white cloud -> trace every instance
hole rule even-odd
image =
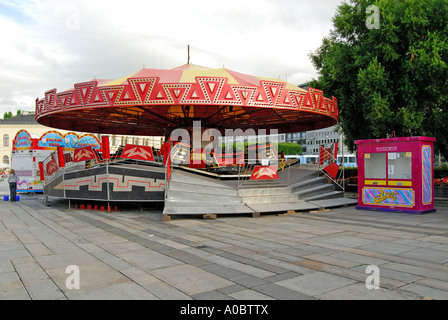
[[[26,0],[22,1],[0,0],[0,29],[2,33],[2,49],[0,53],[0,117],[4,112],[31,108],[37,96],[42,97],[46,91],[56,87],[60,91],[70,88],[76,83],[98,78],[119,78],[145,67],[151,68],[170,69],[187,63],[187,45],[191,45],[191,62],[213,68],[225,67],[239,72],[262,76],[287,78],[290,83],[300,84],[316,76],[308,54],[319,46],[323,37],[328,35],[339,0],[256,0],[192,0],[188,1],[106,0],[87,1]]]

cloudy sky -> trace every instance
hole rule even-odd
[[[135,72],[142,68],[171,69],[187,63],[187,45],[191,47],[191,63],[211,68],[225,68],[257,76],[280,78],[297,85],[316,77],[316,71],[307,55],[317,49],[332,28],[332,19],[341,0],[163,0],[0,0],[0,34],[1,38],[0,59],[0,118],[7,111],[34,110],[35,98],[43,98],[45,91],[55,88],[61,91],[72,88],[74,83],[89,81],[93,79],[116,79]]]

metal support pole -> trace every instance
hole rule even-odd
[[[288,170],[288,187],[290,184],[290,174],[291,166],[289,163]]]
[[[342,190],[345,194],[345,174],[344,151],[343,137],[343,133],[341,133],[341,146],[342,152],[341,150],[342,158]]]
[[[108,160],[106,160],[106,170],[107,192],[107,208],[108,206],[107,212],[110,212],[110,206],[109,202],[110,200],[110,194],[109,177],[109,167]]]

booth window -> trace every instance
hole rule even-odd
[[[369,154],[365,154],[364,160],[365,168],[365,179],[386,179],[387,175],[386,169],[386,153],[373,153]]]
[[[403,179],[408,180],[412,179],[412,152],[394,152],[392,153],[388,153],[388,179]]]

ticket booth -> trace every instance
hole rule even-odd
[[[364,140],[354,141],[357,146],[358,166],[358,204],[357,209],[369,209],[373,210],[415,213],[425,213],[434,211],[434,152],[433,145],[436,138],[426,137],[402,137],[396,138]]]

